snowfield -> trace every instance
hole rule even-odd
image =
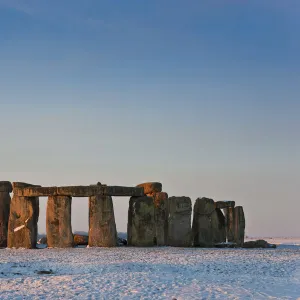
[[[205,249],[160,247],[162,248],[134,248],[128,247],[110,248],[39,249],[35,250],[16,249],[0,249],[0,299],[51,299],[55,298],[68,299],[76,298],[85,299],[269,299],[300,299],[300,247],[294,244],[283,245],[276,249]],[[52,274],[39,274],[45,271]]]

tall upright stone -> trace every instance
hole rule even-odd
[[[215,205],[213,199],[203,197],[196,199],[194,206],[193,223],[192,227],[193,237],[193,245],[196,247],[211,247],[214,245],[213,238],[213,232],[211,222],[212,215],[215,211]]]
[[[48,199],[47,206],[46,221],[47,241],[48,247],[53,248],[64,248],[73,247],[74,243],[71,222],[71,210],[72,198],[69,196],[49,196]]]
[[[128,219],[127,233],[128,237],[128,246],[138,246],[143,247],[154,246],[155,242],[155,229],[154,206],[154,202],[152,197],[143,196],[145,197],[131,197],[129,202]]]
[[[191,199],[188,197],[169,197],[168,200],[168,230],[167,243],[169,246],[180,247],[191,247],[191,216],[192,208]]]
[[[168,194],[164,192],[161,192],[157,193],[152,196],[154,200],[154,208],[155,230],[155,242],[157,246],[163,246],[167,245],[168,225],[168,210],[167,212],[168,204]]]
[[[89,198],[89,247],[113,247],[117,246],[117,233],[114,212],[112,197],[108,196],[97,195]]]
[[[226,224],[226,231],[227,241],[230,242],[235,242],[235,236],[234,238],[235,233],[234,224],[234,214],[235,210],[234,207],[228,207],[224,209]]]
[[[211,219],[212,237],[212,241],[213,245],[226,242],[226,234],[225,217],[222,212],[221,209],[217,208],[216,208],[211,215]]]
[[[10,205],[11,199],[10,194],[12,191],[12,186],[10,182],[6,181],[1,181],[0,184],[0,247],[7,247],[8,226],[9,217],[10,209]]]
[[[37,225],[39,216],[39,197],[28,197],[18,196],[14,194],[14,195],[11,201],[10,209],[10,213],[8,227],[8,237],[7,246],[10,248],[36,248],[38,229]],[[13,188],[18,188],[29,187],[36,186],[31,184],[16,182],[18,183],[13,183]]]
[[[244,243],[245,231],[245,218],[243,208],[242,206],[236,206],[234,210],[234,232],[235,242],[237,245],[238,246],[242,247]]]

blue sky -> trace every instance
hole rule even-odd
[[[0,0],[0,94],[1,114],[0,123],[2,142],[0,149],[1,165],[1,180],[24,181],[45,185],[51,185],[103,183],[133,185],[150,180],[161,181],[168,195],[190,196],[192,200],[202,196],[212,197],[216,200],[232,199],[245,208],[248,235],[299,235],[298,216],[300,209],[298,198],[300,158],[300,104],[299,100],[300,72],[300,1],[281,1],[231,0],[225,1],[82,1]],[[73,230],[87,230],[88,210],[86,199],[73,199]],[[114,201],[118,230],[126,231],[128,199],[118,199]],[[45,231],[45,197],[41,201],[40,231]]]

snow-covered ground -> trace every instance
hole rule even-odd
[[[98,248],[51,249],[24,250],[0,249],[0,299],[69,299],[73,298],[88,299],[300,299],[300,245],[299,240],[288,245],[282,245],[275,249],[217,249],[173,248],[169,247],[155,248],[138,248],[124,247],[108,249]],[[49,271],[53,274],[38,274],[42,271]],[[274,238],[268,242],[276,243]]]

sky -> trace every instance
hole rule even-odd
[[[194,201],[199,197],[209,197],[215,200],[233,200],[244,207],[246,222],[246,234],[252,236],[299,236],[300,134],[300,2],[296,0],[202,0],[153,0],[149,1],[69,0],[0,0],[0,132],[2,141],[0,149],[0,180],[22,181],[45,186],[62,185],[86,185],[98,183],[132,186],[147,181],[160,181],[169,196],[188,196]],[[88,230],[88,198],[74,198],[72,204],[72,226],[74,231]],[[113,198],[118,231],[126,231],[129,198]],[[40,198],[39,232],[45,232],[46,198]]]

